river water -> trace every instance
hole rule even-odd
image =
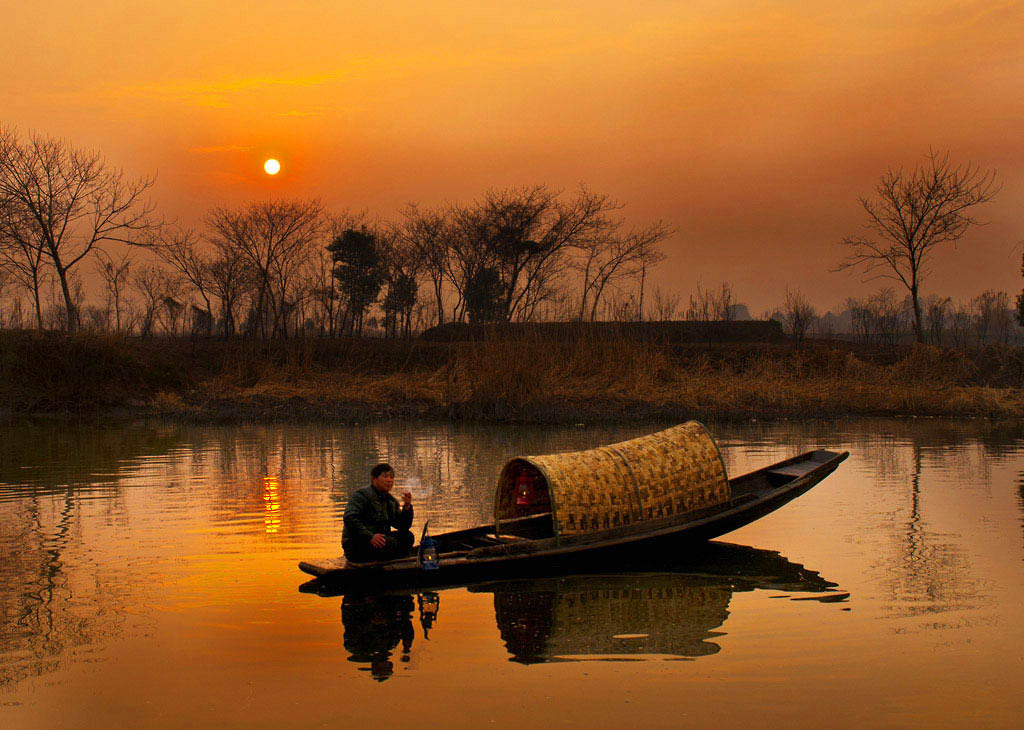
[[[488,521],[496,472],[511,455],[583,448],[639,435],[662,425],[546,429],[424,423],[202,427],[161,424],[0,426],[0,728],[251,728],[415,726],[454,728],[482,727],[1019,728],[1024,712],[1024,432],[981,422],[916,421],[711,425],[733,476],[815,447],[852,453],[830,478],[777,512],[658,568],[658,572],[558,577],[398,595],[330,597],[302,593],[298,560],[337,556],[346,496],[366,483],[369,467],[385,459],[397,468],[397,488],[414,492],[416,534],[426,518],[435,532]]]

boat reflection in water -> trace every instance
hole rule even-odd
[[[610,566],[599,574],[530,578],[472,585],[469,592],[493,594],[497,626],[512,661],[528,664],[553,661],[638,660],[649,658],[693,659],[718,653],[722,648],[713,641],[728,617],[732,594],[758,589],[776,591],[794,600],[815,600],[827,603],[846,602],[850,594],[838,591],[836,584],[772,551],[712,541],[690,557],[645,564],[641,573],[623,566]],[[345,646],[351,662],[368,663],[371,676],[382,682],[394,672],[393,656],[399,653],[399,661],[408,661],[414,637],[413,614],[417,612],[424,637],[437,619],[440,597],[436,592],[416,594],[345,594],[341,608]],[[331,596],[330,587],[311,580],[302,590]]]
[[[696,559],[667,562],[653,569],[659,572],[575,576],[499,583],[469,589],[493,593],[498,630],[513,661],[528,664],[553,661],[610,660],[639,660],[655,656],[690,659],[719,653],[721,647],[711,640],[725,633],[720,631],[729,614],[728,608],[733,593],[762,589],[804,594],[798,598],[834,602],[845,601],[850,594],[835,591],[837,585],[773,552],[723,543],[709,543]]]
[[[717,653],[721,647],[708,640],[723,634],[715,631],[726,621],[732,588],[728,582],[720,579],[683,575],[644,575],[637,579],[627,576],[584,576],[497,586],[493,588],[496,619],[502,639],[513,661],[526,664],[551,661],[575,661],[589,659],[623,659],[654,655],[681,657],[700,657]]]

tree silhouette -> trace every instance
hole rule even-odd
[[[80,150],[63,140],[32,134],[23,143],[12,130],[0,130],[0,198],[4,212],[4,224],[0,242],[6,250],[20,253],[29,270],[36,266],[31,275],[38,302],[38,279],[35,272],[42,260],[52,267],[57,276],[67,313],[66,326],[69,331],[78,330],[80,318],[70,279],[71,270],[95,250],[113,242],[138,244],[158,227],[150,217],[153,205],[142,198],[154,182],[153,178],[128,179],[121,170],[110,168],[98,152]]]
[[[896,280],[906,287],[912,300],[914,333],[918,342],[924,341],[919,295],[921,283],[927,273],[927,263],[934,249],[943,244],[957,242],[973,224],[980,223],[969,212],[974,206],[991,201],[999,189],[994,170],[983,170],[972,163],[957,165],[951,163],[948,155],[930,151],[924,163],[910,172],[890,169],[879,181],[874,199],[859,198],[867,216],[868,236],[844,238],[842,243],[851,249],[850,255],[837,269],[862,268],[874,276]]]
[[[1016,314],[1018,322],[1021,326],[1024,326],[1024,290],[1016,297],[1016,304],[1017,310]],[[1024,256],[1022,256],[1022,265],[1021,270],[1023,276],[1024,274]]]
[[[411,314],[417,300],[417,283],[415,277],[407,273],[399,272],[392,275],[389,279],[387,292],[381,304],[385,315],[386,328],[393,336],[397,335],[400,324],[403,336],[408,336],[411,328]]]
[[[466,309],[468,318],[471,323],[484,323],[497,321],[503,318],[505,312],[503,299],[507,290],[497,269],[490,267],[481,267],[468,281],[465,288]]]
[[[362,333],[364,315],[369,306],[375,301],[385,280],[381,242],[378,235],[364,227],[357,229],[347,229],[337,236],[328,247],[335,265],[334,274],[338,289],[347,303],[350,330],[358,334]]]
[[[239,271],[233,267],[239,260],[249,270],[254,281],[253,309],[249,324],[251,333],[261,332],[264,337],[287,337],[289,316],[293,313],[296,302],[306,294],[303,274],[313,248],[325,233],[325,223],[322,205],[317,199],[309,200],[260,202],[235,210],[218,207],[208,212],[207,221],[213,235],[212,243],[222,253],[216,261],[219,271],[210,275],[221,284],[237,284]],[[226,290],[212,281],[215,289]]]

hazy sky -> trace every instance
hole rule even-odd
[[[1020,259],[1024,217],[1024,3],[1003,1],[849,2],[834,10],[806,2],[673,2],[662,0],[503,3],[399,0],[291,2],[175,2],[45,0],[6,7],[0,37],[5,72],[0,80],[0,123],[68,138],[136,174],[159,173],[154,195],[165,214],[196,222],[207,208],[278,196],[319,196],[330,207],[391,216],[404,202],[468,201],[487,188],[540,183],[570,190],[582,182],[625,203],[628,219],[640,223],[661,219],[676,229],[654,283],[686,297],[699,280],[706,287],[727,279],[756,315],[781,301],[785,285],[798,287],[825,309],[880,287],[856,274],[829,271],[843,256],[838,240],[861,229],[857,195],[868,194],[887,166],[915,165],[931,147],[997,170],[1004,189],[981,215],[991,222],[939,256],[924,290],[967,299],[988,288],[1021,291]],[[274,179],[261,172],[264,158],[280,158],[284,170]]]

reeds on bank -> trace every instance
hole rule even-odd
[[[288,418],[321,417],[354,420],[396,416],[488,420],[570,422],[645,418],[718,420],[866,416],[973,416],[1024,419],[1024,351],[1006,347],[967,352],[930,347],[870,348],[842,342],[809,342],[799,349],[787,343],[679,344],[651,338],[597,336],[496,338],[451,343],[405,340],[309,338],[275,342],[228,341],[182,338],[139,339],[105,335],[0,332],[0,411],[9,414],[168,414],[198,418]]]

